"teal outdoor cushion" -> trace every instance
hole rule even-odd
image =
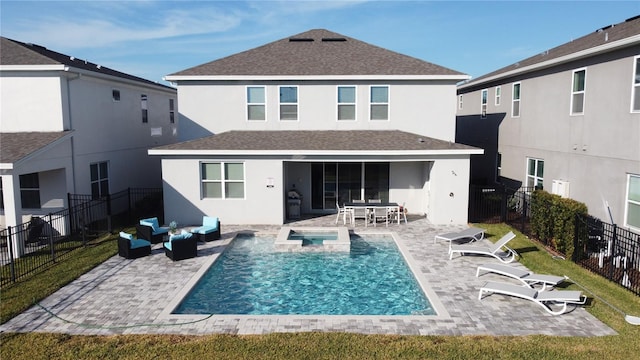
[[[131,245],[130,246],[131,249],[139,248],[149,246],[152,244],[149,241],[141,239],[137,239],[135,240],[130,240]]]
[[[133,234],[129,234],[125,232],[120,232],[119,235],[120,237],[130,240],[134,240],[133,238]]]
[[[168,242],[164,242],[163,244],[164,248],[165,248],[171,251],[172,249],[172,245],[170,241]]]

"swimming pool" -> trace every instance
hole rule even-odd
[[[404,260],[391,236],[383,235],[351,236],[351,249],[350,253],[330,252],[292,253],[275,252],[273,248],[275,237],[242,235],[237,237],[212,265],[174,311],[173,314],[229,314],[282,315],[286,314],[315,315],[431,315],[436,313]]]

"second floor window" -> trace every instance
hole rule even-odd
[[[488,89],[483,89],[481,92],[481,118],[486,118],[487,109],[488,97]]]
[[[389,86],[371,86],[370,91],[370,120],[389,120]]]
[[[527,166],[526,187],[533,187],[543,189],[544,167],[544,160],[540,159],[531,158],[527,158]]]
[[[281,86],[279,89],[279,98],[280,104],[279,106],[280,120],[298,120],[298,87],[289,87]]]
[[[175,123],[175,112],[174,103],[174,99],[169,99],[169,109],[170,123]]]
[[[247,87],[247,120],[253,120],[262,121],[266,120],[266,96],[265,87],[259,86],[261,87]]]
[[[112,98],[114,102],[119,102],[121,97],[120,90],[116,89],[113,89],[112,92]]]
[[[356,86],[339,86],[337,89],[338,117],[337,115],[338,120],[356,120]]]
[[[519,117],[520,115],[520,97],[521,85],[520,83],[516,83],[514,84],[513,84],[512,105],[512,117]]]
[[[141,96],[141,104],[142,122],[144,123],[148,123],[148,112],[147,95],[143,94]]]
[[[19,175],[20,193],[22,205],[22,209],[37,209],[41,208],[40,194],[39,181],[39,177],[38,173],[30,173],[30,174]]]
[[[501,86],[497,86],[495,90],[495,105],[498,106],[500,105],[501,99]]]
[[[463,95],[459,95],[458,100],[458,109],[461,110],[463,109]]]
[[[109,179],[108,162],[101,162],[99,163],[90,164],[91,190],[93,200],[100,198],[109,194]]]
[[[634,75],[632,93],[632,112],[640,112],[640,57],[636,57],[634,65],[635,69],[634,70]]]
[[[573,71],[572,89],[571,108],[571,115],[578,115],[584,113],[585,87],[586,70],[584,69]]]

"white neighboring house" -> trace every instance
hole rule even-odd
[[[315,29],[169,75],[165,79],[177,85],[180,104],[180,143],[152,148],[148,153],[162,159],[165,219],[187,224],[199,224],[203,215],[218,216],[224,224],[282,224],[287,220],[288,191],[294,189],[302,195],[301,213],[320,214],[335,212],[336,206],[352,200],[376,198],[405,205],[409,213],[426,215],[433,224],[462,224],[467,222],[470,155],[483,153],[481,149],[455,143],[456,83],[469,77],[453,70],[365,43],[355,39],[322,29]]]
[[[2,37],[0,57],[0,147],[1,205],[0,224],[3,228],[28,221],[31,216],[40,216],[67,208],[67,193],[88,194],[99,197],[133,187],[161,187],[161,169],[159,160],[148,156],[147,152],[149,148],[175,142],[177,122],[176,89],[56,52],[37,45],[24,43]]]

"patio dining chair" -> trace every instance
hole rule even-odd
[[[353,209],[345,207],[346,206],[340,207],[340,206],[337,200],[336,199],[337,216],[335,222],[337,224],[341,215],[342,215],[343,219],[343,224],[346,224],[347,220],[347,216],[348,217],[350,222],[352,221],[353,217]]]

